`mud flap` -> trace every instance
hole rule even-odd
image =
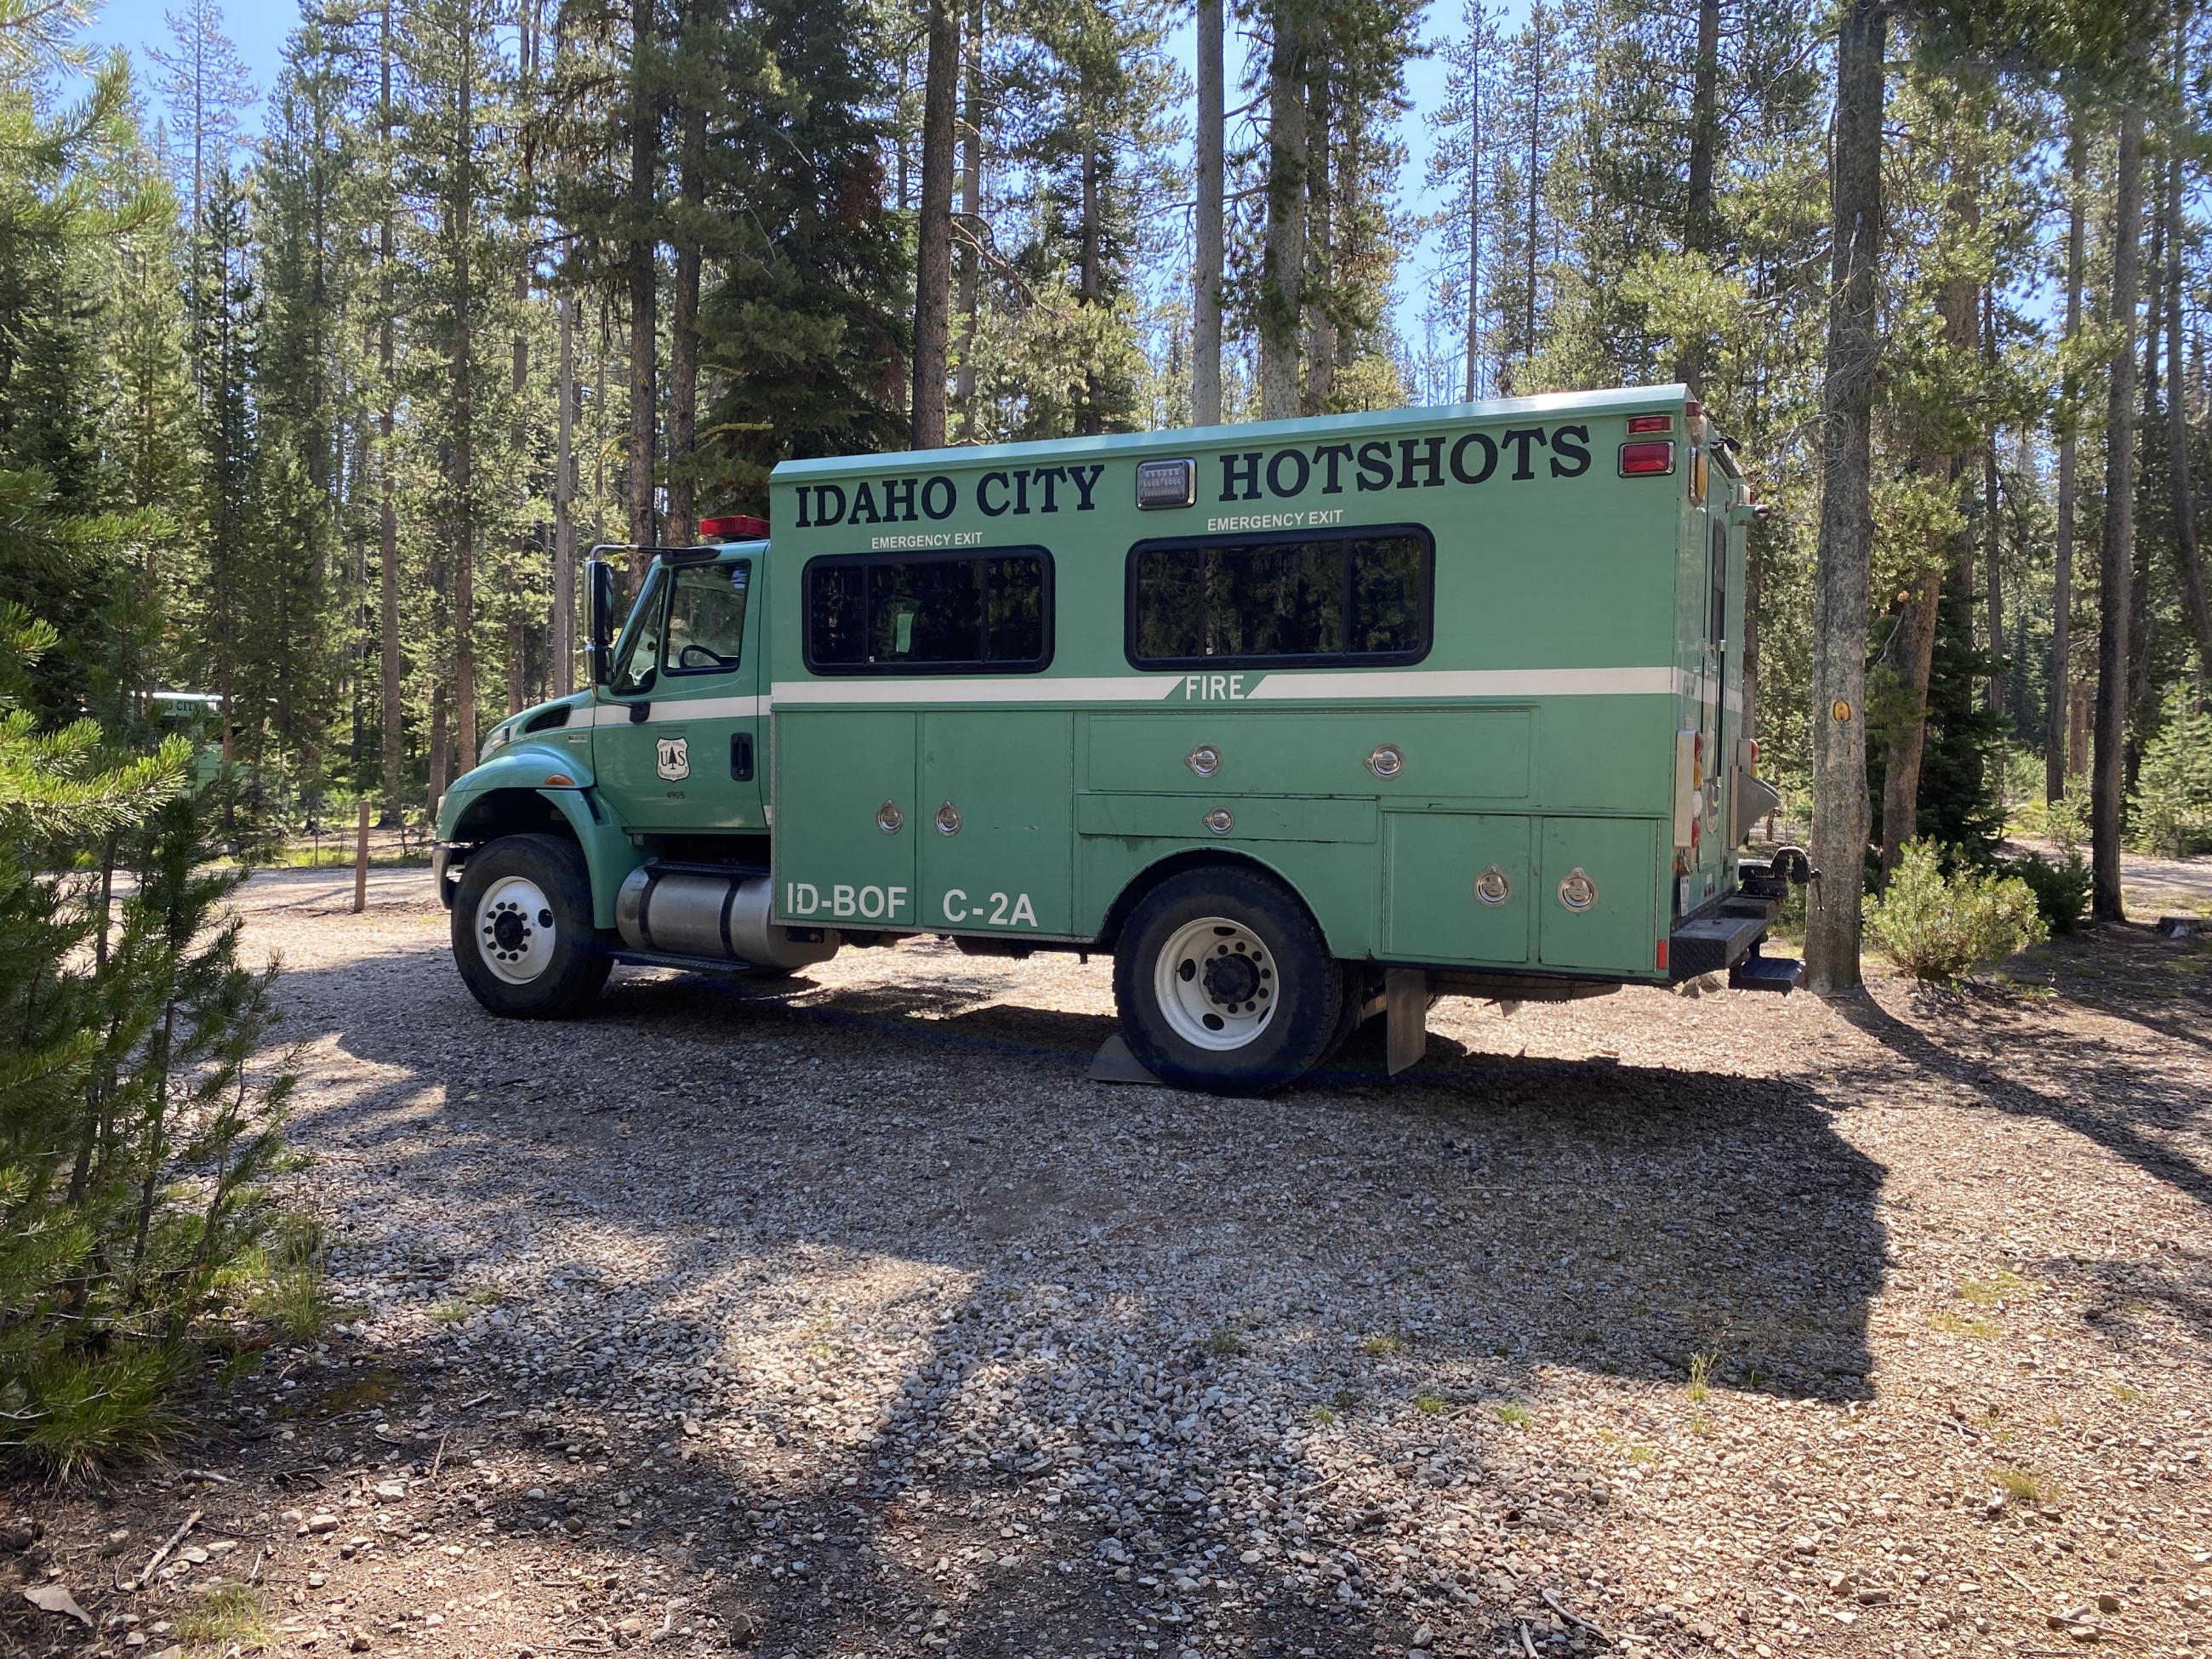
[[[1427,1040],[1425,1017],[1429,1003],[1428,975],[1423,969],[1391,968],[1385,970],[1384,997],[1386,1028],[1386,1061],[1388,1074],[1395,1076],[1417,1064],[1425,1054]]]

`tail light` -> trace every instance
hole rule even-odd
[[[1674,446],[1671,441],[1645,441],[1624,443],[1619,450],[1619,472],[1622,477],[1671,475],[1674,470]]]

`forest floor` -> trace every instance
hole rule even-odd
[[[87,1487],[0,1492],[42,1539],[0,1529],[0,1653],[551,1656],[644,1646],[679,1654],[1066,1656],[2212,1654],[2212,941],[2106,927],[2028,953],[1992,988],[1938,1001],[1880,976],[1864,1001],[1642,991],[1552,1008],[1440,1004],[1425,1064],[1395,1083],[1339,1071],[1260,1103],[1086,1081],[1112,1017],[1107,962],[971,960],[934,941],[858,952],[772,988],[624,969],[594,1016],[562,1026],[494,1022],[461,991],[425,873],[374,872],[368,914],[349,915],[350,877],[295,871],[247,885],[248,948],[282,952],[289,1039],[301,1043],[296,1200],[324,1219],[337,1323],[320,1345],[269,1348],[169,1466]],[[21,1600],[24,1585],[70,1589],[91,1625]]]

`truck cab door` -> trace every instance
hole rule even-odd
[[[593,757],[599,791],[625,828],[649,833],[758,833],[767,830],[762,781],[765,769],[760,639],[762,606],[754,586],[761,565],[750,555],[657,565],[615,654],[608,681],[599,691],[594,714]]]

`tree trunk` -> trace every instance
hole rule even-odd
[[[533,529],[526,523],[515,532],[514,566],[501,584],[503,605],[507,611],[506,714],[511,716],[526,706],[526,626],[518,576],[528,560]],[[514,407],[509,435],[513,453],[526,457],[530,454],[529,434],[524,412],[529,372],[529,336],[519,322],[510,343],[510,388]],[[529,314],[535,256],[535,223],[526,216],[521,225],[523,246],[514,272],[513,295],[518,319]],[[534,2],[520,8],[520,55],[525,92],[528,94],[534,45],[537,6]],[[525,146],[522,169],[522,201],[533,200],[532,152]]]
[[[1221,363],[1224,104],[1224,0],[1199,0],[1197,21],[1197,96],[1195,240],[1192,383],[1193,420],[1200,427],[1218,423],[1221,417]]]
[[[1540,33],[1531,31],[1531,65],[1525,209],[1525,279],[1523,338],[1521,343],[1523,363],[1534,354],[1536,342],[1539,209],[1540,172],[1540,144],[1544,83],[1544,41]]]
[[[2183,342],[2183,283],[2179,280],[2183,238],[2182,210],[2186,180],[2182,156],[2177,145],[2169,157],[2165,204],[2166,240],[2177,277],[2166,286],[2166,417],[2176,554],[2187,617],[2197,646],[2202,672],[2212,677],[2212,601],[2209,601],[2198,544],[2190,477],[2189,440]]]
[[[960,19],[953,0],[932,0],[929,16],[923,108],[910,446],[917,450],[942,447],[947,441],[946,379],[948,350],[951,221],[957,131],[955,117],[959,76]]]
[[[1339,267],[1333,218],[1332,175],[1335,162],[1331,106],[1332,87],[1325,65],[1316,64],[1307,77],[1308,239],[1312,270],[1302,293],[1306,330],[1305,382],[1301,410],[1308,415],[1324,413],[1332,393],[1336,364],[1337,330],[1330,303]]]
[[[1085,305],[1099,305],[1107,293],[1099,270],[1099,149],[1097,134],[1084,134],[1082,222],[1082,300]],[[1098,405],[1104,391],[1095,362],[1084,371],[1084,407],[1075,417],[1075,431],[1085,438],[1096,438],[1107,428]],[[1088,85],[1083,97],[1088,105]]]
[[[678,228],[672,319],[668,425],[667,513],[671,538],[682,545],[696,540],[696,481],[691,469],[696,448],[700,361],[699,315],[702,255],[700,228],[703,220],[705,111],[693,103],[682,112],[678,189],[684,219]]]
[[[1714,178],[1719,134],[1718,106],[1720,0],[1698,0],[1691,107],[1691,138],[1684,235],[1685,250],[1696,254],[1710,253],[1713,241]],[[1694,398],[1700,397],[1705,344],[1701,336],[1685,340],[1677,356],[1675,373]]]
[[[1899,605],[1893,642],[1905,705],[1886,736],[1881,867],[1885,873],[1897,867],[1905,845],[1917,834],[1917,807],[1929,709],[1929,690],[1947,570],[1971,560],[1965,532],[1957,545],[1950,537],[1933,539],[1923,550],[1924,562],[1910,578],[1905,597]],[[1937,301],[1944,342],[1956,353],[1973,352],[1978,343],[1977,320],[1978,287],[1969,275],[1946,282]],[[1945,204],[1949,232],[1971,246],[1978,222],[1978,204],[1972,186],[1954,187]],[[1929,449],[1918,458],[1923,477],[1942,477],[1954,497],[1965,474],[1966,459]]]
[[[962,210],[965,233],[958,240],[957,303],[961,319],[959,359],[955,372],[955,398],[960,411],[962,437],[971,443],[977,438],[977,380],[975,359],[980,320],[982,216],[981,196],[983,102],[982,67],[986,20],[983,0],[975,0],[969,13],[960,137]]]
[[[2100,562],[2100,617],[2092,791],[2093,915],[2099,920],[2124,920],[2120,866],[2132,586],[2136,390],[2135,342],[2142,222],[2142,150],[2144,116],[2140,103],[2130,103],[2124,116],[2118,152],[2110,318],[2121,334],[2112,363],[2108,409],[2105,527]]]
[[[1469,41],[1468,85],[1469,124],[1466,352],[1464,382],[1464,400],[1472,403],[1478,398],[1480,386],[1479,369],[1481,342],[1480,269],[1482,206],[1480,189],[1480,169],[1482,143],[1482,52],[1484,23],[1479,18]]]
[[[2069,369],[2061,398],[2057,463],[2057,514],[2053,577],[2053,628],[2050,664],[2045,748],[2045,801],[2063,799],[2066,789],[2072,721],[2070,633],[2075,524],[2076,511],[2076,379]],[[2069,115],[2067,264],[2064,339],[2069,347],[2079,333],[2084,272],[2084,195],[2086,189],[2086,144],[2081,131],[2081,117],[2076,112]]]
[[[469,251],[474,204],[474,188],[463,168],[464,185],[453,208],[456,229],[455,289],[458,303],[452,374],[455,407],[451,477],[458,513],[453,586],[453,641],[455,717],[452,742],[454,776],[469,771],[475,764],[478,732],[474,654],[474,560],[477,512],[473,500],[473,348],[471,279]],[[464,55],[459,81],[458,126],[462,146],[472,146],[473,58]]]
[[[450,763],[447,696],[445,688],[440,684],[432,690],[430,749],[428,764],[428,816],[434,821],[450,781]]]
[[[381,823],[389,828],[401,822],[404,754],[399,587],[400,579],[394,470],[396,434],[395,316],[395,228],[392,205],[387,198],[380,222],[379,249],[379,442],[378,462],[380,533],[379,572],[382,790]],[[380,11],[380,125],[384,174],[380,185],[388,196],[393,185],[389,171],[393,139],[392,0],[386,0]]]
[[[2002,520],[1997,429],[1992,427],[1984,447],[1984,575],[1986,631],[1991,666],[1986,690],[1988,708],[2001,714],[2005,708],[2004,665],[2007,655],[2002,580]],[[1995,384],[1998,368],[1994,290],[1985,285],[1981,297],[1984,367],[1990,383]]]
[[[630,328],[628,511],[629,540],[638,546],[653,545],[658,540],[653,496],[657,447],[658,240],[649,228],[655,222],[655,173],[659,148],[659,117],[652,91],[654,21],[653,0],[631,0],[630,156],[627,203],[632,223],[626,252]],[[642,561],[633,556],[633,574],[641,574]]]
[[[1273,33],[1268,70],[1269,125],[1266,191],[1267,216],[1258,307],[1261,415],[1264,419],[1291,418],[1300,414],[1299,339],[1306,247],[1304,207],[1307,164],[1306,108],[1302,85],[1304,76],[1302,0],[1275,0],[1270,9]]]
[[[574,441],[575,383],[574,349],[574,295],[564,288],[558,297],[559,405],[557,414],[556,469],[554,489],[553,609],[550,648],[552,695],[565,696],[574,689],[576,593],[576,552],[574,508],[576,480]]]
[[[1871,412],[1877,355],[1876,274],[1882,238],[1881,174],[1887,12],[1882,0],[1846,0],[1839,24],[1831,167],[1832,240],[1829,334],[1822,398],[1823,489],[1814,583],[1813,692],[1814,862],[1820,874],[1808,896],[1806,946],[1808,989],[1823,995],[1855,993],[1861,985],[1862,877],[1868,829],[1864,696],[1870,544]]]

